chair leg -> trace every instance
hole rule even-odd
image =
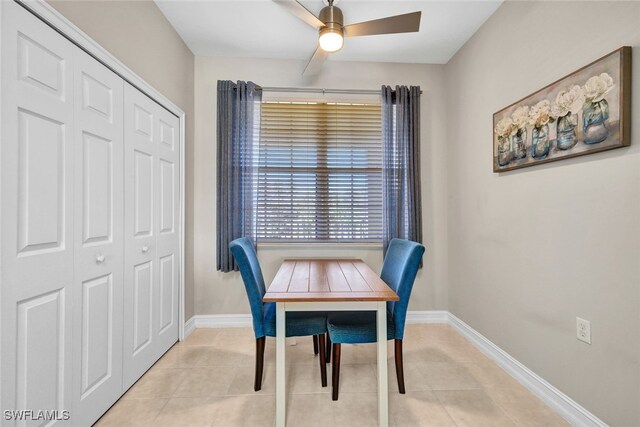
[[[320,357],[319,358],[320,370],[322,387],[327,387],[327,377],[325,357],[326,356],[325,347],[325,339],[324,334],[317,336],[318,340]]]
[[[405,394],[404,374],[403,367],[403,361],[402,340],[400,339],[395,339],[395,358],[396,372],[399,391],[400,394]]]
[[[314,355],[318,355],[318,335],[313,335],[313,343]]]
[[[331,353],[332,345],[330,337],[328,332],[327,331],[326,338],[326,363],[330,363],[331,361]]]
[[[338,401],[339,382],[340,366],[340,362],[341,344],[337,344],[333,343],[333,353],[332,376],[332,401]]]
[[[261,390],[261,386],[263,373],[263,368],[265,345],[266,337],[256,338],[256,357],[255,374],[254,389],[256,392]]]

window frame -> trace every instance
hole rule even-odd
[[[330,144],[316,144],[318,164],[315,168],[293,166],[289,167],[263,166],[261,151],[263,147],[262,132],[263,128],[261,112],[260,139],[257,143],[259,148],[257,166],[258,183],[256,191],[258,200],[260,197],[260,191],[267,185],[260,185],[263,173],[278,170],[305,172],[313,169],[316,180],[318,176],[325,178],[319,180],[325,191],[316,191],[313,204],[317,206],[322,203],[326,203],[330,196],[329,176],[333,173],[353,173],[353,169],[364,174],[376,173],[379,181],[379,204],[377,212],[380,218],[376,236],[372,238],[359,238],[351,236],[350,238],[330,238],[330,227],[323,227],[319,232],[318,227],[314,227],[315,238],[298,238],[292,233],[287,237],[271,238],[263,236],[260,219],[256,219],[256,232],[258,245],[262,247],[276,246],[305,247],[312,245],[317,247],[346,246],[364,248],[380,248],[383,244],[383,226],[382,222],[383,208],[383,165],[381,157],[377,167],[369,168],[329,167],[328,163]],[[263,98],[262,105],[269,103],[304,104],[317,104],[358,105],[375,106],[380,108],[380,116],[382,107],[380,96],[361,100],[299,98],[295,99],[277,99]],[[329,131],[325,121],[320,120],[323,124],[319,126],[322,136],[318,139],[329,141],[333,136]],[[320,213],[327,222],[331,221],[330,212],[324,209],[315,210]],[[379,144],[380,156],[382,156],[382,119],[380,119]],[[322,237],[318,238],[318,233],[322,233]]]

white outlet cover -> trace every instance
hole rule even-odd
[[[591,345],[591,336],[590,321],[577,317],[576,318],[576,335],[577,339]]]

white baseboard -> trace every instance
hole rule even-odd
[[[183,330],[183,340],[187,338],[196,328],[195,316],[192,316],[190,319],[185,322]]]
[[[185,323],[185,338],[196,328],[227,328],[252,327],[252,317],[248,314],[222,314],[220,315],[195,315]],[[439,323],[447,323],[448,319],[448,311],[433,311],[408,311],[407,316],[407,323],[414,324]]]
[[[406,321],[410,324],[448,324],[519,382],[572,425],[578,427],[608,427],[605,423],[555,387],[539,376],[450,312],[433,310],[431,311],[408,311]],[[185,339],[195,328],[221,328],[252,327],[252,319],[250,314],[235,314],[231,315],[195,315],[185,323],[184,332]]]
[[[428,310],[424,311],[407,311],[406,323],[413,324],[444,324],[448,323],[448,312],[443,310]]]
[[[605,423],[555,387],[532,371],[453,314],[448,313],[448,322],[454,329],[535,395],[560,415],[573,426],[596,427],[607,427]]]
[[[251,327],[253,326],[251,314],[224,314],[220,315],[195,315],[195,324],[196,328],[232,328]]]

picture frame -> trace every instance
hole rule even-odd
[[[561,78],[493,114],[493,172],[498,173],[628,146],[631,138],[631,75],[632,47],[624,46]]]

